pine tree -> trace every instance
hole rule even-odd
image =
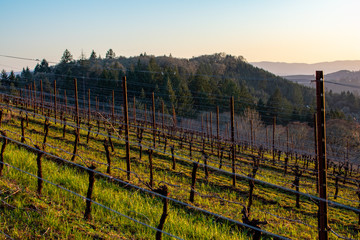
[[[109,49],[106,54],[106,59],[114,59],[115,57],[115,52],[111,49]]]
[[[193,109],[193,100],[191,92],[188,87],[187,83],[184,81],[186,80],[182,80],[179,85],[178,95],[179,97],[178,102],[178,106],[177,111],[176,111],[179,116],[188,116],[186,117],[192,116],[194,112]]]
[[[42,64],[37,64],[34,70],[34,74],[39,73],[47,73],[51,71],[48,63],[46,60],[47,59],[43,59],[41,63]]]
[[[270,115],[272,116],[276,116],[277,117],[282,110],[283,100],[283,98],[279,88],[276,88],[276,89],[273,94],[272,94],[268,100],[267,105],[268,110],[266,111],[270,111]]]
[[[72,55],[68,49],[65,49],[65,50],[61,59],[61,63],[68,63],[72,61],[73,60],[73,56]]]
[[[7,72],[3,69],[1,73],[1,81],[2,85],[7,85],[8,81],[8,77]]]
[[[97,56],[94,50],[92,50],[89,60],[91,60],[92,61],[97,59]]]
[[[170,107],[172,107],[170,108],[175,107],[176,109],[177,105],[177,100],[175,92],[173,89],[171,81],[169,77],[167,77],[167,81],[166,90],[167,97],[166,101],[170,103]]]

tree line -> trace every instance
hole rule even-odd
[[[129,97],[135,96],[138,107],[143,107],[150,97],[153,91],[158,105],[163,101],[165,106],[165,112],[169,112],[174,107],[178,116],[192,117],[196,118],[198,113],[206,111],[214,111],[218,105],[221,112],[229,111],[229,96],[235,96],[235,110],[238,114],[242,114],[246,108],[257,110],[265,123],[271,124],[275,115],[279,124],[285,124],[296,121],[305,122],[312,126],[315,107],[315,90],[289,81],[264,70],[251,65],[241,56],[233,56],[222,53],[207,55],[185,59],[175,58],[171,56],[155,56],[144,53],[134,57],[117,56],[113,50],[109,48],[104,59],[93,50],[87,59],[83,53],[78,61],[74,59],[70,51],[66,49],[57,65],[52,66],[44,59],[31,71],[28,67],[23,69],[20,75],[15,75],[13,71],[8,74],[4,69],[1,73],[1,90],[17,93],[18,89],[42,79],[44,91],[53,92],[52,85],[56,79],[59,91],[71,88],[73,78],[77,76],[79,83],[79,91],[80,99],[89,88],[94,96],[98,96],[100,101],[106,102],[110,100],[111,92],[114,88],[116,94],[121,94],[121,80],[123,76],[127,75]],[[329,117],[348,118],[344,113],[344,108],[348,113],[355,113],[360,110],[359,98],[349,93],[328,93],[327,97]]]

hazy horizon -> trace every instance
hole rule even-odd
[[[77,60],[83,52],[87,58],[93,49],[103,57],[108,49],[112,48],[116,54],[128,57],[138,55],[144,52],[158,56],[171,54],[175,57],[184,58],[222,52],[236,56],[242,55],[249,62],[269,61],[280,62],[311,63],[358,59],[360,55],[360,33],[354,30],[360,21],[360,16],[357,12],[360,6],[360,2],[353,0],[345,1],[330,0],[309,1],[311,0],[293,1],[278,0],[270,1],[238,1],[234,0],[224,1],[192,1],[188,0],[177,2],[159,0],[150,2],[142,0],[128,2],[111,0],[102,2],[80,0],[76,1],[65,0],[60,2],[34,0],[30,2],[5,0],[1,3],[3,12],[0,16],[0,24],[5,34],[0,39],[0,54],[29,58],[46,59],[51,62],[58,62],[64,50],[68,49]],[[19,70],[28,65],[31,69],[37,63],[0,57],[0,68]]]

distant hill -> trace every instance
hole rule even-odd
[[[324,75],[325,83],[325,87],[327,91],[333,90],[331,91],[338,93],[345,91],[345,92],[349,91],[358,95],[360,95],[360,71],[354,71],[342,70],[332,73]],[[313,75],[292,75],[288,76],[284,76],[284,78],[293,82],[309,87],[315,87],[315,84],[310,82],[316,77]]]
[[[343,70],[356,71],[360,71],[360,60],[349,60],[345,61],[323,62],[311,64],[301,63],[295,63],[273,62],[269,62],[265,61],[261,62],[252,62],[251,64],[257,67],[262,68],[268,71],[280,76],[297,75],[301,74],[304,75],[310,75],[315,74],[315,70],[322,70],[326,74],[335,72]]]
[[[182,59],[169,56],[156,56],[144,54],[132,57],[118,57],[110,56],[104,59],[98,58],[95,53],[89,59],[75,60],[66,57],[65,50],[61,63],[50,67],[45,59],[35,67],[34,71],[24,71],[14,79],[1,79],[1,88],[13,92],[35,82],[38,86],[41,79],[45,92],[52,92],[55,79],[60,96],[65,90],[71,95],[73,82],[73,78],[81,79],[78,89],[80,99],[86,98],[88,88],[104,108],[111,100],[112,92],[114,88],[117,104],[121,104],[121,78],[127,75],[129,98],[135,97],[139,109],[144,109],[145,104],[150,105],[151,93],[154,92],[156,97],[156,105],[160,106],[164,101],[164,111],[168,113],[175,109],[177,116],[182,116],[196,118],[201,112],[213,110],[219,105],[220,112],[229,112],[229,97],[234,96],[236,113],[241,113],[249,107],[257,110],[265,122],[271,123],[275,115],[279,124],[285,124],[292,121],[300,121],[313,123],[313,113],[315,106],[315,90],[304,86],[305,81],[301,82],[298,80],[305,79],[308,83],[315,77],[306,75],[284,78],[250,64],[241,56],[236,57],[222,53],[201,56],[188,59]],[[338,110],[342,111],[346,114],[358,114],[360,110],[360,99],[349,93],[347,94],[331,94],[327,99],[329,108],[337,117],[341,114]],[[355,73],[343,71],[337,75],[325,76],[335,82],[337,78],[349,81],[355,77]]]

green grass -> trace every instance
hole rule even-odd
[[[156,232],[94,204],[92,206],[92,221],[83,220],[85,205],[84,200],[50,184],[45,183],[41,199],[36,195],[37,179],[25,174],[10,167],[5,167],[0,181],[1,199],[11,206],[1,203],[1,229],[9,235],[15,238],[29,239],[33,238],[50,239],[58,238],[65,239],[109,239],[113,237],[127,239],[153,239]],[[162,212],[162,201],[158,198],[146,195],[141,192],[128,190],[99,178],[95,183],[94,196],[93,200],[99,202],[108,207],[152,226],[157,226]],[[213,219],[191,211],[175,207],[170,204],[170,212],[166,222],[164,230],[185,239],[248,239],[243,234],[227,224],[216,224]],[[43,165],[44,178],[82,195],[86,195],[88,180],[87,174],[65,166],[61,166],[44,158]],[[9,143],[5,155],[5,162],[36,175],[36,155]]]
[[[31,238],[40,236],[44,233],[53,234],[58,233],[60,237],[79,238],[93,237],[108,238],[112,236],[140,239],[154,239],[155,232],[125,219],[117,217],[112,213],[93,204],[94,218],[90,223],[83,220],[84,201],[52,186],[45,185],[43,197],[39,200],[34,192],[36,188],[36,179],[8,168],[1,179],[6,190],[7,186],[21,187],[23,195],[18,201],[22,202],[22,206],[26,206],[26,202],[43,203],[49,217],[41,221],[47,226],[38,230],[21,222],[15,223],[17,218],[12,218],[15,228],[2,227],[3,231],[11,235],[10,231],[29,232]],[[299,220],[313,226],[317,226],[317,206],[311,200],[301,197],[300,209],[295,208],[295,195],[256,183],[251,214],[251,218],[269,221],[262,229],[281,235],[297,239],[313,239],[317,237],[317,229],[294,222],[290,222],[283,218]],[[161,200],[139,192],[123,188],[99,178],[95,184],[94,200],[119,211],[156,227],[160,218],[162,207]],[[186,239],[238,239],[247,238],[246,232],[230,227],[227,222],[217,223],[213,219],[171,203],[171,210],[164,230]],[[189,196],[192,166],[188,161],[177,159],[177,167],[175,171],[171,169],[171,157],[157,152],[153,157],[154,167],[154,175],[156,186],[161,180],[181,187],[170,187],[170,197],[189,203]],[[238,179],[236,189],[231,188],[231,177],[210,170],[209,183],[204,182],[204,170],[199,166],[197,178],[196,190],[204,195],[218,195],[226,199],[247,204],[248,198],[248,182]],[[74,168],[62,166],[50,161],[44,161],[45,178],[81,194],[86,195],[88,176]],[[359,238],[358,216],[350,211],[329,207],[329,224],[336,232],[355,239]],[[224,202],[215,198],[205,198],[195,195],[194,205],[242,222],[241,205]],[[83,157],[106,163],[103,144],[104,137],[91,134],[90,143],[85,144],[86,132],[81,130],[79,154]],[[263,162],[256,178],[268,182],[289,187],[294,179],[292,173],[284,176],[282,167]],[[6,160],[27,171],[36,173],[36,165],[35,156],[24,149],[9,145],[6,151]],[[139,148],[133,144],[131,148],[132,170],[141,176],[142,181],[133,176],[131,183],[145,188],[144,182],[148,182],[149,171],[148,166],[148,156],[144,150],[142,161],[138,159]],[[65,139],[62,138],[62,126],[52,124],[47,142],[53,146],[57,146],[72,153],[74,137],[70,126]],[[115,150],[111,155],[113,166],[126,169],[124,145],[124,141],[114,140]],[[39,142],[42,142],[43,121],[30,117],[30,122],[25,135]],[[316,194],[314,176],[306,173],[300,182],[304,193]],[[251,158],[244,156],[236,160],[241,175],[251,172]],[[20,122],[14,118],[2,124],[4,128],[19,133]],[[174,139],[167,145],[174,144],[176,154],[187,158],[189,148],[180,149],[178,140]],[[353,191],[347,188],[341,188],[340,195],[353,200],[358,200]],[[47,146],[46,151],[70,160],[70,155]],[[126,173],[113,168],[111,176],[126,180]],[[152,142],[151,132],[145,132],[143,141]],[[59,215],[60,221],[50,217],[58,211],[63,211],[65,215]],[[338,202],[357,207],[357,204],[338,198]],[[202,162],[201,153],[193,153],[193,159]],[[334,193],[334,182],[329,180],[329,192]],[[97,171],[106,172],[106,166],[98,164]],[[8,133],[10,137],[20,140],[20,136]],[[131,141],[136,142],[136,135],[132,132]],[[19,193],[7,199],[8,201],[18,197]],[[193,148],[201,148],[201,143],[195,144]],[[84,164],[78,157],[75,163]],[[32,157],[17,158],[27,154]],[[223,170],[232,171],[227,166]],[[295,160],[291,159],[289,163],[293,164]],[[279,215],[280,219],[270,214]],[[211,162],[211,166],[219,166]],[[207,148],[207,154],[212,152]],[[52,206],[58,206],[54,211]],[[249,154],[250,150],[243,152]],[[329,236],[334,239],[334,235]]]

